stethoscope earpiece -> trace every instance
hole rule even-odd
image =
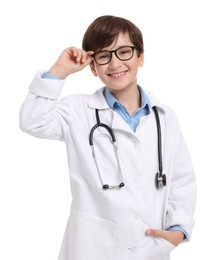
[[[126,185],[123,183],[124,182],[120,183],[119,188],[124,187]]]
[[[105,184],[101,187],[104,189],[108,189],[117,188],[121,188],[125,186],[125,185],[122,181],[119,185],[115,186],[111,186],[107,184]]]
[[[109,189],[109,185],[108,184],[104,184],[102,188],[105,190],[105,189]]]

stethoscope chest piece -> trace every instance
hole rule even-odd
[[[158,172],[156,174],[156,181],[155,179],[156,183],[156,187],[158,188],[162,188],[162,187],[166,186],[166,176],[164,173],[163,175]]]

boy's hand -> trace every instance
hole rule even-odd
[[[64,79],[69,75],[73,73],[77,72],[81,70],[85,67],[92,62],[92,54],[95,52],[91,51],[85,52],[84,50],[78,49],[75,47],[70,47],[65,49],[59,57],[55,64],[54,64],[48,72],[49,73],[61,79]]]
[[[147,231],[146,229],[146,234],[150,236],[160,237],[166,240],[172,244],[176,246],[178,246],[182,241],[184,237],[184,236],[183,232],[179,231],[172,231],[162,230],[152,229],[148,229]]]

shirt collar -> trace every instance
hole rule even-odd
[[[94,108],[101,109],[106,109],[110,108],[104,95],[104,90],[105,92],[106,87],[103,87],[99,89],[93,94],[88,96],[88,99],[87,104],[89,108],[96,109]],[[167,107],[157,100],[155,96],[150,92],[147,92],[142,89],[145,94],[146,97],[147,95],[148,107],[150,111],[153,106],[157,106],[163,112],[167,111],[168,109]],[[143,97],[143,94],[142,95]]]
[[[120,103],[110,91],[107,87],[104,90],[104,96],[108,104],[111,109],[114,109],[114,107],[116,103]],[[141,98],[141,105],[140,109],[145,108],[143,107],[148,106],[149,109],[150,107],[150,106],[148,98],[143,89],[139,86],[138,87],[140,92]]]

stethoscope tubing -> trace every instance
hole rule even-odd
[[[103,123],[100,122],[99,114],[99,110],[95,109],[96,120],[96,124],[94,125],[90,131],[89,138],[89,143],[91,147],[92,151],[93,158],[95,162],[101,184],[103,189],[107,189],[120,188],[124,186],[122,170],[121,171],[121,166],[118,154],[118,149],[115,136],[112,129],[107,125]],[[114,149],[116,159],[118,168],[118,172],[120,180],[120,184],[116,185],[112,185],[106,184],[103,183],[102,176],[99,167],[94,148],[93,137],[94,132],[98,127],[102,127],[106,129],[111,137]],[[155,115],[157,130],[157,134],[158,156],[158,160],[159,170],[156,174],[156,178],[155,180],[157,188],[161,187],[166,186],[166,174],[162,175],[163,170],[162,157],[162,147],[161,128],[160,121],[157,108],[156,106],[152,106]]]
[[[98,109],[95,109],[97,123],[93,126],[90,132],[89,139],[90,146],[94,145],[93,144],[93,134],[95,130],[99,127],[102,127],[106,129],[109,133],[111,137],[113,143],[116,143],[116,139],[114,134],[112,130],[109,126],[105,124],[100,122],[99,113]]]
[[[118,149],[115,136],[112,129],[107,125],[103,123],[100,122],[99,114],[99,110],[97,109],[95,109],[96,119],[97,123],[93,126],[90,132],[89,138],[89,142],[92,150],[92,154],[95,162],[99,177],[103,189],[109,189],[120,188],[126,185],[124,183],[123,181],[123,177],[120,162],[118,154]],[[93,135],[94,131],[100,127],[102,127],[106,129],[109,133],[111,137],[114,150],[115,156],[117,163],[118,169],[118,173],[120,177],[120,184],[118,185],[114,185],[104,184],[102,180],[102,176],[100,170],[96,156],[95,149],[94,151]]]
[[[156,120],[157,129],[157,133],[158,137],[157,136],[158,142],[158,154],[159,170],[159,171],[161,175],[163,170],[162,159],[162,144],[161,131],[160,120],[158,114],[157,108],[155,105],[153,108]]]

